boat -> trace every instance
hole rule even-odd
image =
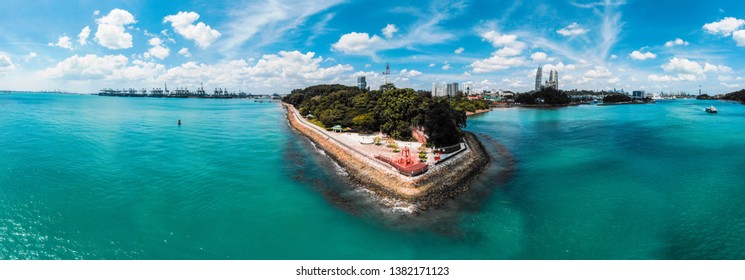
[[[709,113],[718,113],[717,107],[716,109],[713,105],[711,106],[706,108],[705,111]]]

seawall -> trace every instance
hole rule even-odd
[[[479,174],[490,163],[490,158],[482,145],[475,135],[466,132],[464,137],[467,150],[444,163],[430,168],[427,173],[413,178],[407,177],[396,172],[390,166],[361,153],[323,134],[317,126],[306,123],[292,105],[283,103],[288,121],[291,126],[313,142],[329,156],[345,169],[353,180],[381,196],[393,198],[415,203],[422,208],[441,204],[463,192],[468,190],[468,184],[472,178]]]

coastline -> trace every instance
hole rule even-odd
[[[408,177],[398,173],[390,166],[361,153],[346,145],[337,141],[321,132],[319,128],[305,122],[291,104],[281,103],[285,109],[288,122],[292,127],[314,143],[330,157],[346,170],[352,180],[379,195],[384,197],[397,199],[416,204],[421,209],[439,205],[463,192],[468,191],[468,182],[475,176],[481,173],[491,161],[481,142],[472,133],[466,132],[464,138],[467,149],[446,162],[434,166],[425,174],[415,177]]]

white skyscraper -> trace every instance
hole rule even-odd
[[[465,82],[463,85],[463,91],[466,96],[473,95],[475,92],[473,88],[473,83],[471,82]]]
[[[558,72],[556,69],[552,69],[550,72],[550,76],[548,82],[548,87],[558,90],[559,89]]]
[[[535,91],[540,91],[543,80],[542,79],[542,66],[539,66],[537,69],[536,75],[535,86]]]

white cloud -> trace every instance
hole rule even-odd
[[[465,49],[462,47],[457,48],[454,52],[455,54],[459,54],[463,53]]]
[[[28,61],[29,61],[34,58],[38,56],[39,55],[35,52],[30,52],[27,56],[26,54],[25,60]]]
[[[125,67],[129,61],[124,55],[108,55],[100,57],[96,55],[77,56],[77,54],[60,62],[54,67],[48,68],[42,72],[46,77],[56,79],[82,80],[95,79],[104,79],[112,75],[115,70]]]
[[[527,46],[525,43],[517,40],[519,38],[515,35],[501,34],[496,31],[488,31],[480,34],[482,38],[482,40],[487,41],[493,46],[500,49],[494,52],[491,57],[473,62],[470,66],[473,70],[474,73],[484,73],[497,71],[507,69],[516,66],[522,65],[526,62],[524,57],[516,57],[521,54]]]
[[[415,70],[410,70],[404,69],[402,70],[401,70],[399,75],[403,77],[410,77],[408,78],[415,77],[423,75],[421,74],[423,73]]]
[[[732,36],[733,38],[736,42],[738,47],[745,47],[745,30],[740,30],[733,32]]]
[[[611,55],[610,58],[611,59],[617,59],[618,57],[618,56],[614,54],[615,55]]]
[[[100,14],[100,10],[95,10],[93,13],[94,16],[99,16]]]
[[[389,39],[393,37],[395,33],[399,31],[395,24],[388,24],[387,26],[382,29],[382,32],[385,37]]]
[[[719,84],[727,88],[734,89],[738,89],[742,88],[740,84],[731,84],[723,82]]]
[[[566,27],[556,31],[558,33],[564,36],[568,37],[572,36],[576,36],[585,34],[589,32],[589,30],[581,27],[578,23],[575,22]]]
[[[365,64],[364,68],[365,66],[365,68],[369,68],[373,66],[370,64]]]
[[[132,35],[126,32],[125,26],[136,23],[136,21],[133,15],[127,11],[119,9],[114,9],[109,12],[109,14],[96,20],[98,27],[95,37],[99,44],[113,50],[130,48],[133,46],[132,39]]]
[[[681,46],[681,45],[685,46],[689,45],[689,42],[685,41],[684,40],[680,38],[676,38],[675,40],[672,40],[665,43],[665,46],[668,47]]]
[[[492,57],[486,59],[480,60],[474,62],[470,65],[473,69],[473,73],[485,73],[508,69],[509,68],[522,65],[527,61],[522,57],[505,57],[497,55],[493,55]]]
[[[487,41],[495,47],[515,46],[524,45],[524,43],[519,42],[516,35],[503,35],[496,31],[489,31],[481,34],[482,39]]]
[[[62,36],[58,38],[58,42],[53,44],[51,43],[50,42],[51,45],[67,49],[72,50],[72,47],[71,38],[67,36]]]
[[[739,19],[732,17],[725,17],[725,18],[717,22],[708,23],[703,26],[703,29],[707,32],[711,34],[726,36],[730,36],[733,32],[738,30],[745,24],[745,20]]]
[[[523,50],[519,48],[508,47],[504,47],[504,48],[497,50],[494,54],[494,55],[506,57],[516,56],[521,54]]]
[[[726,66],[720,65],[714,65],[709,63],[705,63],[704,68],[704,72],[715,72],[730,73],[732,72],[732,68]]]
[[[188,48],[183,48],[179,50],[178,53],[179,54],[185,57],[191,57],[191,54]]]
[[[612,74],[607,68],[599,66],[596,66],[595,68],[586,72],[584,76],[586,78],[592,79],[605,78],[611,78]]]
[[[534,52],[530,57],[533,61],[538,62],[548,61],[548,56],[546,53],[542,52]]]
[[[157,38],[151,38],[148,42],[148,44],[152,46],[144,55],[145,58],[155,57],[159,59],[164,59],[170,55],[170,49],[162,45],[162,43],[163,43],[161,39],[156,37]]]
[[[8,73],[14,69],[14,65],[10,56],[0,53],[0,75],[4,75]]]
[[[427,66],[430,67],[434,67],[437,65],[435,63],[431,63]]]
[[[515,56],[521,54],[523,50],[527,47],[525,43],[518,41],[516,35],[503,35],[498,32],[494,31],[489,31],[487,32],[481,33],[482,40],[487,41],[495,47],[498,48],[502,47],[496,55],[501,56]]]
[[[447,70],[451,69],[451,68],[450,64],[446,64],[440,68],[443,70]]]
[[[170,22],[176,33],[177,33],[187,39],[194,41],[200,48],[205,49],[208,47],[220,37],[221,33],[202,22],[196,24],[192,24],[200,18],[199,14],[192,12],[179,12],[178,14],[166,16],[163,21],[165,23]]]
[[[668,63],[662,65],[662,69],[668,72],[682,74],[704,75],[704,69],[699,63],[683,58],[679,58],[675,57],[675,58],[670,59]]]
[[[617,84],[621,82],[621,79],[617,77],[616,77],[609,79],[607,82],[610,84]]]
[[[313,52],[303,53],[296,51],[283,51],[276,54],[264,55],[251,66],[247,60],[236,60],[214,64],[206,64],[191,62],[167,69],[161,64],[136,60],[130,62],[124,55],[113,55],[101,56],[91,55],[81,56],[75,55],[60,62],[55,66],[40,72],[42,76],[51,79],[82,81],[91,81],[95,87],[128,87],[135,82],[145,87],[158,86],[165,82],[180,87],[197,87],[203,82],[205,87],[220,87],[235,90],[239,88],[252,92],[271,93],[276,92],[280,93],[315,84],[330,83],[353,83],[354,79],[347,80],[348,73],[355,69],[351,66],[339,64],[328,67],[320,67],[324,60]],[[405,75],[412,76],[422,75],[419,71],[407,70]],[[93,88],[85,90],[97,90],[100,88]]]
[[[368,33],[363,33],[351,32],[353,33],[344,34],[337,42],[332,45],[333,50],[342,52],[348,54],[368,54],[375,51],[373,50],[378,48],[375,45],[382,43],[383,39],[376,35],[374,35],[371,38]]]
[[[78,35],[78,41],[81,46],[83,46],[87,45],[87,41],[90,35],[91,31],[91,30],[89,26],[85,26]]]
[[[648,76],[648,80],[654,82],[668,82],[673,80],[673,77],[672,77],[668,75],[659,76],[654,74],[652,74]]]
[[[657,55],[648,51],[643,53],[639,51],[634,51],[629,55],[632,59],[637,60],[641,60],[641,61],[649,59],[653,59],[657,57]]]

